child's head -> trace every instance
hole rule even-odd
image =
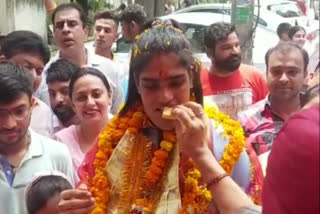
[[[57,208],[60,198],[60,193],[65,190],[72,189],[72,185],[70,183],[64,175],[60,173],[52,173],[49,175],[44,175],[38,176],[30,183],[28,185],[26,189],[26,202],[28,214],[58,214]]]

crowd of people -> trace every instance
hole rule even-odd
[[[210,68],[201,68],[201,62],[193,56],[190,42],[176,21],[155,19],[148,20],[142,6],[131,4],[123,10],[120,17],[112,10],[98,11],[94,17],[94,47],[85,46],[88,19],[81,7],[74,3],[56,5],[53,0],[44,0],[48,15],[52,17],[55,40],[59,50],[55,56],[50,56],[48,45],[35,33],[28,31],[14,31],[5,36],[0,43],[0,213],[21,214],[76,214],[133,213],[138,214],[201,213],[242,214],[319,213],[319,44],[309,54],[304,47],[306,32],[302,27],[283,23],[278,28],[279,43],[271,46],[265,56],[266,72],[258,71],[255,67],[241,63],[241,50],[235,26],[220,21],[207,27],[204,34],[204,43],[211,62]],[[118,28],[120,24],[123,37],[131,44],[129,64],[119,62],[112,50],[112,45],[118,38]]]

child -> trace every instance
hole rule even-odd
[[[65,175],[59,172],[51,172],[53,173],[48,173],[40,175],[35,177],[33,181],[29,183],[26,189],[26,203],[28,214],[58,214],[57,206],[59,202],[60,198],[60,194],[63,190],[72,189],[72,185],[70,183],[67,179]]]

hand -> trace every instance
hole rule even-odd
[[[77,189],[66,190],[61,193],[60,201],[58,205],[59,214],[90,214],[94,207],[94,199],[91,194],[88,190],[87,186],[85,184],[81,184]]]
[[[179,105],[174,108],[172,112],[176,119],[176,130],[177,140],[179,144],[182,148],[182,152],[186,155],[193,159],[206,152],[209,150],[208,146],[208,142],[209,138],[208,135],[209,131],[208,126],[208,119],[203,110],[202,106],[194,102],[189,102],[182,105]]]

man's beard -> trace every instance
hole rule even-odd
[[[71,106],[66,105],[62,105],[58,104],[54,109],[53,107],[53,111],[54,113],[57,117],[63,124],[67,122],[74,117],[75,113],[72,108]]]
[[[234,55],[226,59],[215,59],[214,63],[216,68],[217,67],[220,70],[225,71],[229,73],[231,73],[237,70],[239,67],[241,63],[241,56],[240,54],[238,55]]]

